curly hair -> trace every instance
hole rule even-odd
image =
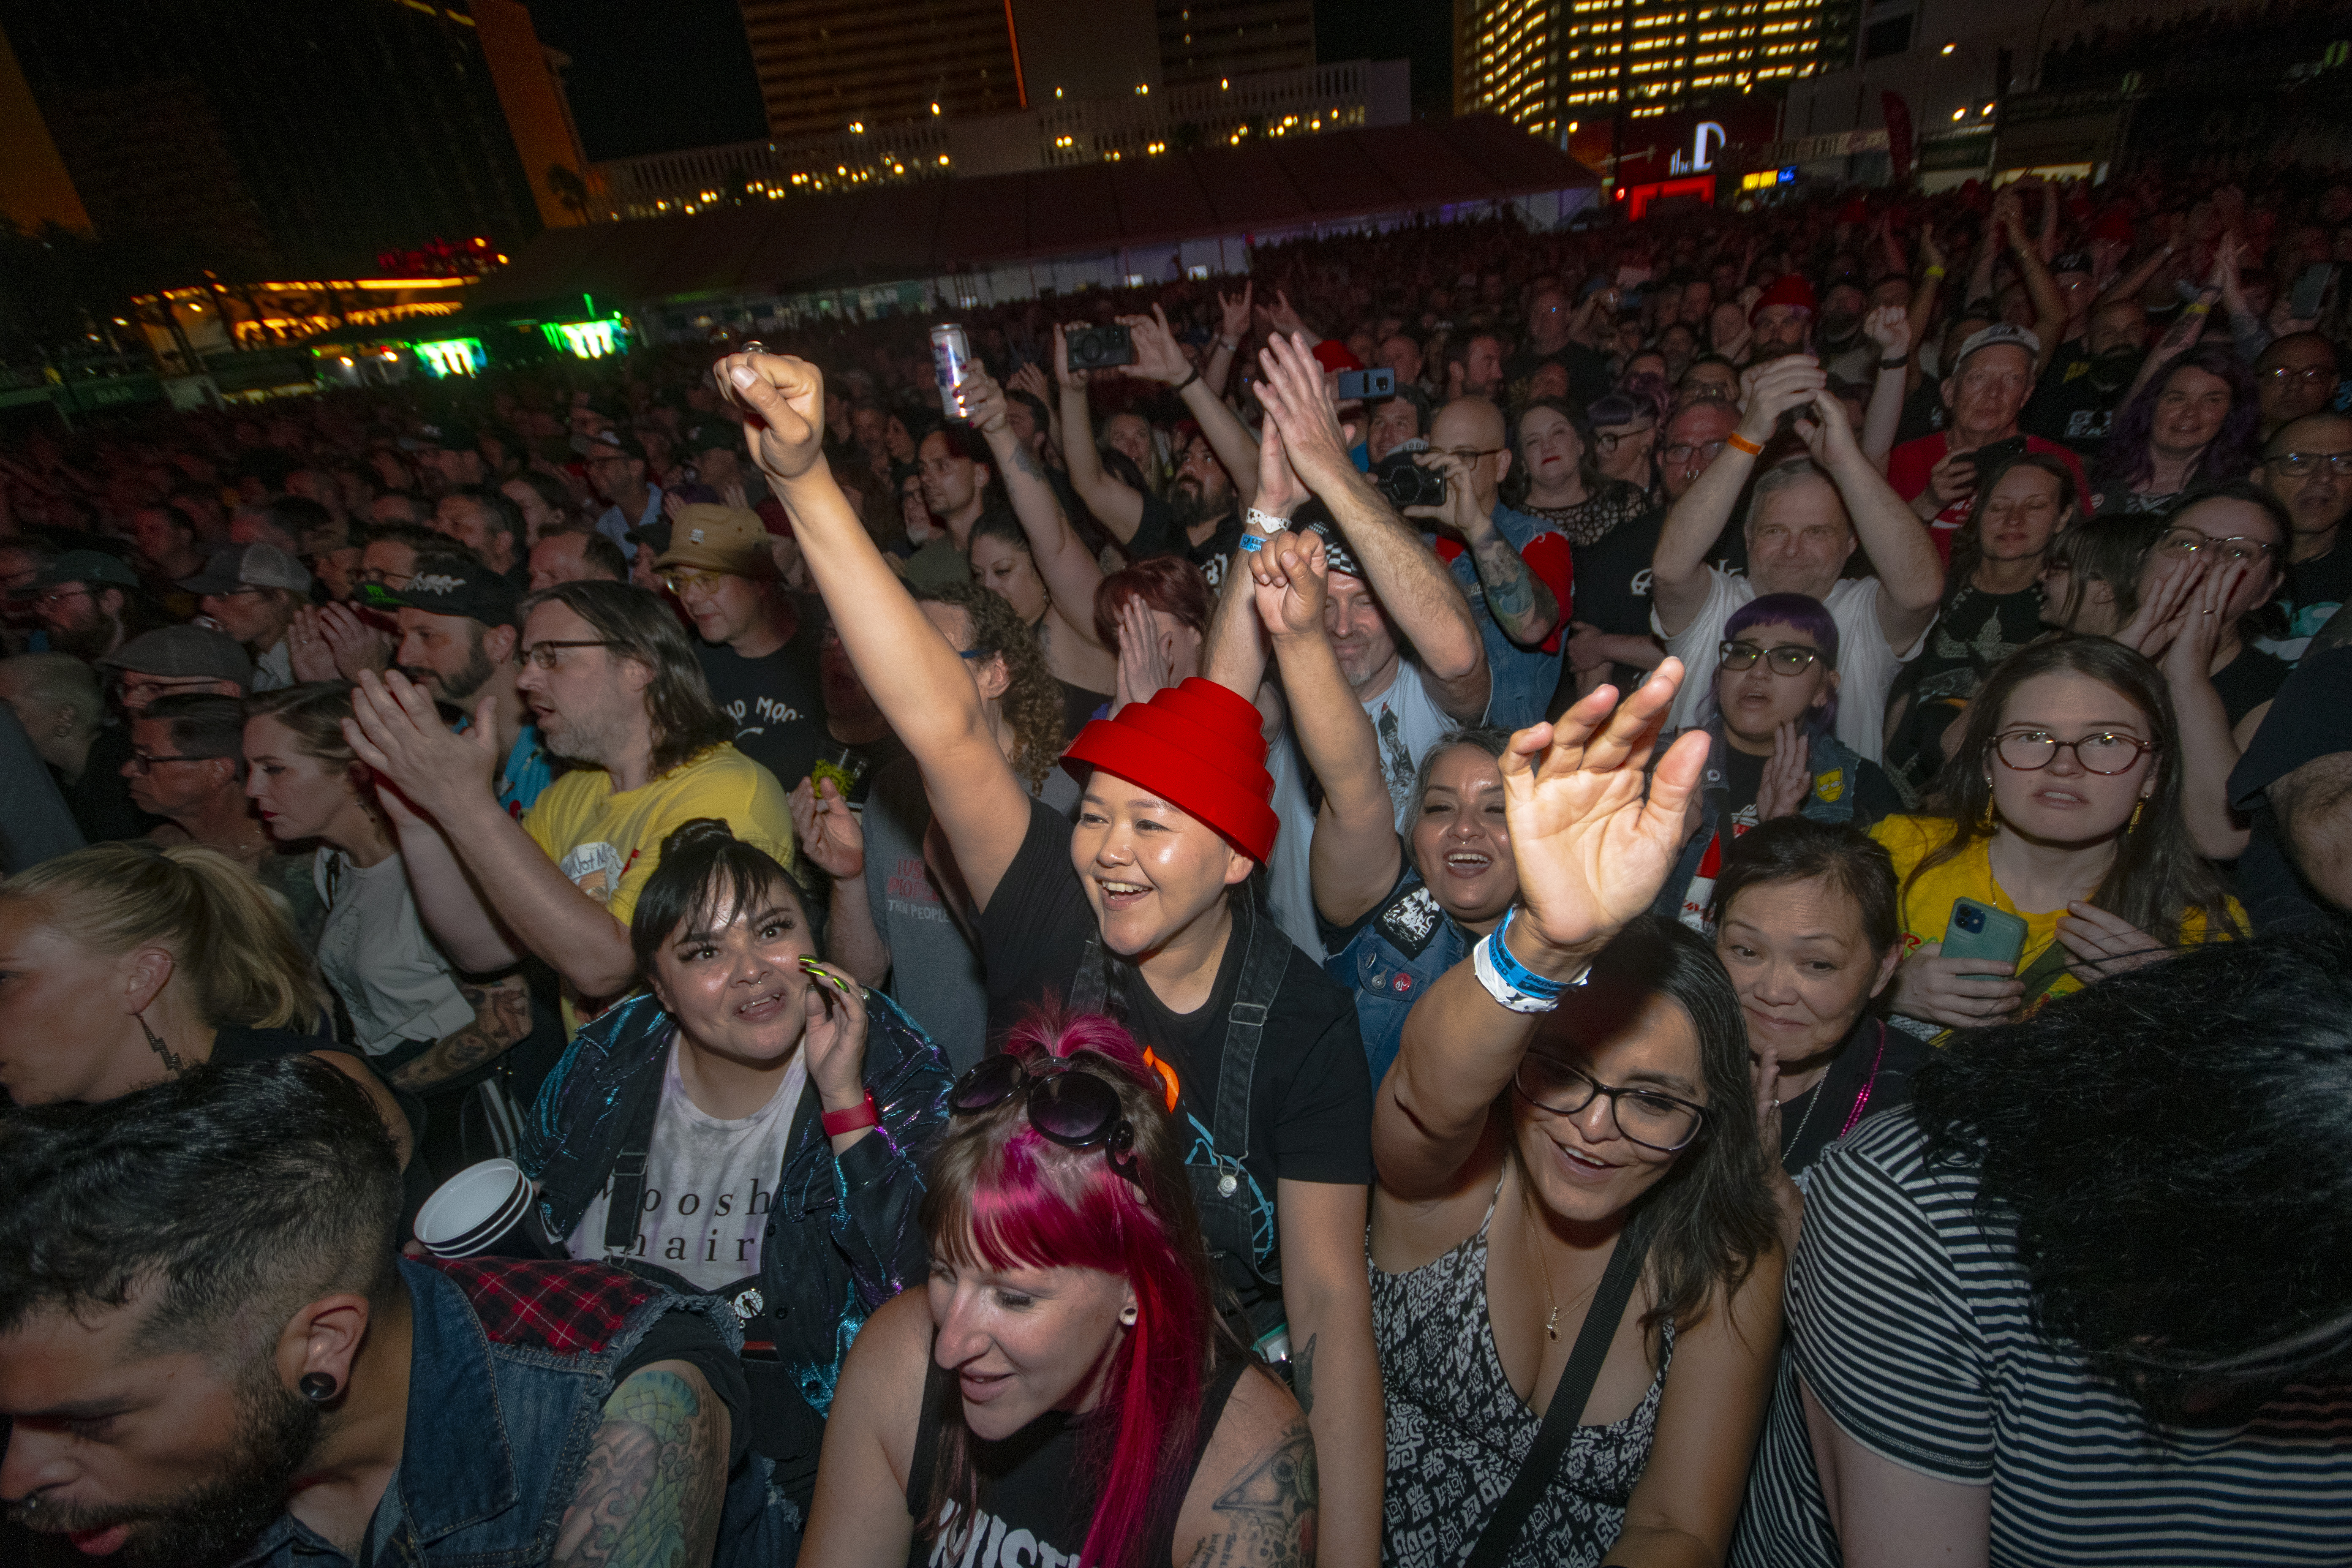
[[[2342,1387],[2352,1376],[2352,1145],[2345,1109],[2352,1100],[2352,937],[2333,931],[2206,945],[2172,960],[2104,980],[2094,991],[2058,999],[2027,1021],[1970,1032],[1918,1070],[1911,1107],[1935,1163],[1976,1168],[1978,1205],[1990,1229],[2011,1234],[2042,1336],[2063,1342],[2157,1420],[2213,1425],[2292,1384]],[[2213,1042],[2229,1041],[2227,1063],[2216,1062]]]
[[[1067,742],[1060,688],[1047,667],[1034,631],[1002,596],[971,584],[953,584],[919,592],[917,601],[940,603],[965,613],[971,651],[1003,661],[1008,680],[999,707],[1016,741],[1012,765],[1036,795]]]
[[[2231,408],[2218,435],[2191,463],[2190,481],[2243,479],[2258,459],[2259,398],[2257,386],[2250,372],[2231,350],[2213,343],[2200,343],[2155,377],[2116,414],[2111,434],[2100,450],[2090,481],[2094,490],[2105,496],[2128,491],[2149,479],[2154,470],[2150,443],[2158,402],[2182,369],[2193,369],[2224,381],[2230,388]]]

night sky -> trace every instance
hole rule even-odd
[[[588,155],[594,161],[761,139],[767,130],[738,5],[724,0],[528,0],[539,37],[571,57],[568,92]],[[1450,4],[1445,0],[1316,0],[1318,54],[1323,61],[1410,57],[1416,114],[1450,113]]]

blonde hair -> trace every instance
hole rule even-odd
[[[95,845],[41,863],[0,882],[0,899],[39,900],[49,923],[86,948],[113,956],[149,945],[163,946],[175,956],[174,981],[184,981],[198,1016],[213,1026],[309,1027],[327,1011],[326,994],[312,961],[278,901],[243,866],[215,849],[191,845],[161,849],[150,845],[117,842]]]

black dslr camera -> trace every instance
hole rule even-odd
[[[1129,328],[1117,324],[1105,326],[1090,326],[1069,329],[1066,333],[1069,367],[1074,371],[1102,369],[1129,365],[1137,362]]]
[[[1445,502],[1446,479],[1443,470],[1421,466],[1414,459],[1416,454],[1429,450],[1426,440],[1416,437],[1400,444],[1369,471],[1374,485],[1401,511],[1411,507],[1441,506]]]

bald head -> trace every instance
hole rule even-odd
[[[1491,512],[1510,462],[1507,425],[1500,409],[1486,397],[1476,395],[1459,396],[1441,409],[1432,423],[1429,440],[1433,451],[1461,454],[1471,484],[1473,499],[1480,509]]]
[[[92,667],[65,653],[43,652],[0,660],[0,700],[11,707],[37,753],[71,780],[79,776],[90,745],[102,726],[105,713],[101,687]]]

